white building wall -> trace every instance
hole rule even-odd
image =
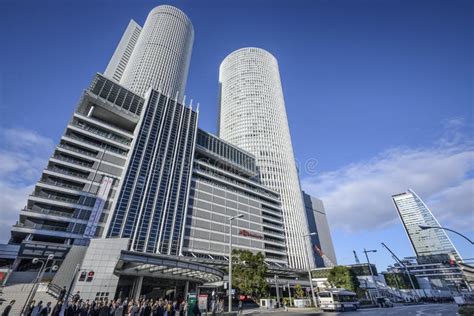
[[[104,73],[104,76],[117,82],[120,82],[120,80],[131,56],[140,34],[142,28],[134,20],[130,20],[130,21],[110,61]]]
[[[73,294],[80,290],[80,295],[82,299],[86,299],[93,300],[97,297],[113,299],[116,291],[119,279],[113,272],[120,256],[121,250],[127,250],[129,238],[105,238],[103,239],[92,239],[85,255],[80,271],[86,273],[93,271],[95,276],[91,282],[82,281],[78,281],[79,273],[74,285]]]
[[[308,234],[307,221],[291,140],[277,61],[272,55],[263,49],[255,48],[242,48],[228,55],[221,64],[219,73],[220,93],[220,117],[219,136],[225,140],[255,155],[264,185],[276,191],[281,195],[289,262],[290,266],[297,268],[306,268],[307,264],[305,246],[310,256],[310,265],[315,266],[310,242],[308,238],[302,239],[302,235]]]
[[[150,87],[174,97],[178,91],[181,97],[184,93],[189,67],[194,36],[194,30],[191,22],[187,16],[177,8],[167,5],[162,5],[153,9],[149,14],[144,25],[134,49],[125,69],[120,82],[122,84],[136,93],[143,96]]]

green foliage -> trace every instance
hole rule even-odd
[[[233,262],[232,280],[233,286],[237,289],[239,293],[252,296],[256,302],[259,302],[260,298],[266,296],[268,292],[268,284],[265,277],[267,271],[267,267],[264,261],[265,257],[262,253],[253,254],[253,253],[247,250],[234,249],[232,258]]]
[[[384,273],[384,277],[386,281],[387,285],[393,288],[406,289],[412,289],[412,288],[408,275],[405,273]],[[416,289],[418,289],[419,285],[415,276],[412,276],[412,280]]]
[[[356,292],[360,285],[356,275],[350,268],[343,266],[335,266],[330,270],[327,282],[333,287],[338,288],[344,288],[351,291]]]
[[[294,288],[295,290],[295,297],[299,299],[304,298],[304,293],[305,295],[303,288],[302,290],[302,286],[300,284],[296,284]]]
[[[459,315],[474,316],[474,307],[472,306],[463,306],[459,308],[458,313]]]

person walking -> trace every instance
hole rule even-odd
[[[201,311],[200,311],[198,303],[195,303],[193,308],[193,312],[195,316],[201,316]]]
[[[1,315],[4,316],[9,316],[10,312],[12,308],[12,307],[16,301],[15,300],[11,300],[10,302],[5,308]]]
[[[56,304],[52,311],[51,316],[60,316],[61,310],[62,310],[63,302],[62,300],[59,300]]]
[[[46,306],[44,306],[41,310],[38,315],[41,316],[48,316],[50,314],[51,310],[51,302],[47,302]]]
[[[31,316],[39,316],[39,314],[42,310],[43,308],[43,304],[42,306],[43,302],[41,301],[39,301],[39,302],[33,309],[31,313]]]

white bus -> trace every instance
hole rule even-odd
[[[357,310],[359,303],[356,296],[356,293],[342,289],[336,289],[332,290],[328,290],[324,291],[318,293],[318,297],[320,308],[324,311],[344,311],[350,309]]]

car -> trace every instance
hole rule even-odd
[[[387,307],[392,307],[394,306],[391,300],[385,297],[378,297],[377,300],[377,305],[382,308]]]

